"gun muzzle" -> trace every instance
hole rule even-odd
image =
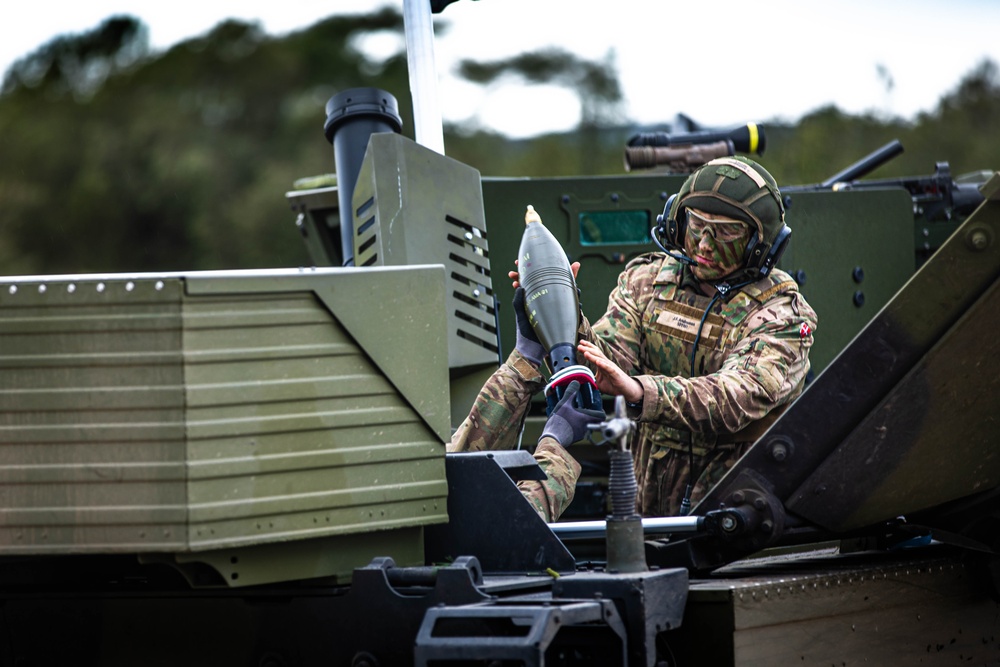
[[[338,200],[343,266],[354,266],[354,233],[352,197],[371,134],[379,132],[401,132],[402,122],[395,97],[385,91],[375,88],[357,88],[343,91],[330,98],[325,106],[328,116],[324,126],[325,135],[333,146],[338,189]]]

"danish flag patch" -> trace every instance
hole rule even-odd
[[[809,336],[812,332],[811,328],[807,323],[803,322],[800,327],[799,332],[800,338],[805,338]]]

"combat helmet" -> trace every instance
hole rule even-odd
[[[752,160],[739,155],[715,159],[703,165],[690,175],[677,193],[668,199],[653,231],[654,241],[674,256],[678,250],[682,256],[687,224],[687,208],[696,208],[712,214],[723,215],[744,221],[751,227],[751,233],[740,275],[731,277],[755,280],[768,274],[780,258],[788,242],[791,231],[784,223],[784,209],[776,182],[767,170]]]

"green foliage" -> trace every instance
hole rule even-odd
[[[126,70],[148,54],[148,31],[138,20],[127,16],[116,16],[106,20],[97,28],[84,34],[59,36],[44,45],[28,56],[15,62],[4,76],[0,92],[9,93],[14,91],[42,87],[49,95],[73,94],[85,98],[98,89],[109,76]]]
[[[358,47],[358,38],[383,31],[402,36],[402,16],[392,7],[365,15],[332,17],[281,39],[268,36],[254,23],[226,20],[208,33],[155,56],[148,55],[146,28],[133,17],[113,17],[87,34],[58,37],[19,61],[6,73],[0,93],[0,263],[5,274],[104,271],[150,271],[295,266],[310,263],[283,196],[297,178],[333,171],[333,152],[323,136],[326,100],[342,89],[375,85],[396,95],[407,135],[413,131],[405,56],[401,52],[381,62],[370,61]],[[954,173],[1000,167],[1000,88],[996,65],[988,60],[964,77],[933,111],[911,121],[845,114],[833,107],[816,110],[794,125],[765,122],[769,149],[762,159],[781,184],[819,182],[894,138],[902,140],[907,153],[876,171],[872,178],[932,173],[935,161],[949,160]],[[501,135],[459,127],[446,127],[445,140],[449,156],[479,169],[486,176],[546,176],[621,173],[625,140],[637,130],[621,120],[622,95],[611,55],[602,62],[587,62],[564,52],[537,52],[494,63],[463,62],[462,73],[486,86],[508,75],[530,82],[563,85],[580,94],[583,121],[577,131],[515,141]]]

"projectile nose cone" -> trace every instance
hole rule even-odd
[[[535,222],[540,223],[542,222],[540,217],[534,209],[532,205],[528,204],[525,216],[525,226]]]

